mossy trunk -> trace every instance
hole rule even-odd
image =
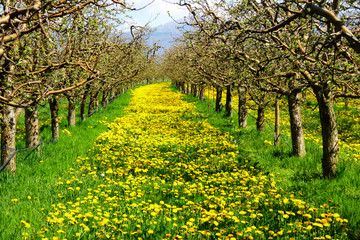
[[[53,140],[57,140],[59,137],[59,120],[58,116],[59,106],[59,98],[56,96],[54,95],[48,99],[49,104],[50,108],[51,116],[51,120],[52,138]]]
[[[293,155],[298,157],[302,157],[306,155],[305,141],[304,136],[302,119],[301,108],[301,91],[292,91],[288,97],[288,104],[290,119],[291,132],[292,144],[292,153]]]
[[[325,84],[321,87],[313,87],[314,92],[316,96],[319,107],[320,119],[321,127],[322,131],[323,149],[322,165],[323,173],[324,178],[330,179],[334,177],[336,173],[337,169],[339,150],[338,136],[338,132],[336,118],[334,109],[333,105],[334,101],[334,95],[329,85]]]

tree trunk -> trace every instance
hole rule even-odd
[[[190,85],[188,82],[186,85],[186,94],[189,95],[190,91]]]
[[[280,141],[280,109],[278,101],[278,99],[276,96],[275,103],[275,128],[274,141],[274,145],[279,145]]]
[[[25,109],[25,119],[26,139],[26,147],[32,147],[37,145],[40,143],[39,134],[39,128],[38,113],[37,106],[33,106],[35,107],[30,107]]]
[[[322,131],[323,147],[323,155],[322,162],[323,176],[329,179],[334,177],[336,173],[337,169],[338,157],[339,152],[338,137],[338,133],[335,112],[333,107],[334,97],[333,92],[327,84],[323,85],[321,90],[320,87],[313,87],[313,89],[317,99],[319,107],[320,119]]]
[[[246,96],[247,92],[245,88],[239,86],[238,89],[239,100],[238,109],[238,118],[239,128],[247,128],[247,117],[246,100]]]
[[[101,103],[102,107],[106,108],[109,102],[109,97],[108,99],[109,93],[109,91],[103,91],[102,97],[102,101]]]
[[[215,111],[220,112],[222,107],[222,88],[220,87],[216,87],[216,98]]]
[[[198,85],[193,84],[192,87],[193,85],[193,95],[194,97],[198,97],[199,95],[199,90]]]
[[[302,118],[301,109],[301,98],[300,100],[301,91],[292,91],[288,97],[288,104],[290,119],[291,130],[292,146],[292,153],[293,155],[298,157],[302,157],[306,155],[305,142],[303,130]]]
[[[226,112],[226,116],[228,117],[232,117],[232,109],[233,93],[233,85],[231,84],[227,86],[226,97],[226,107],[225,105]]]
[[[75,126],[76,122],[76,110],[75,97],[69,96],[67,96],[68,102],[68,126]]]
[[[180,82],[180,89],[181,93],[185,94],[186,93],[185,84],[184,82]]]
[[[7,161],[9,160],[11,156],[15,153],[16,149],[16,123],[15,108],[11,106],[4,106],[2,109],[2,118],[3,116],[1,128],[2,126],[1,133],[1,167]],[[14,174],[16,173],[16,155],[14,155],[8,163],[5,169],[5,170],[9,171]]]
[[[51,116],[51,120],[52,138],[53,140],[57,140],[59,137],[59,121],[58,117],[59,105],[59,99],[57,96],[53,95],[48,100],[50,108]]]
[[[80,115],[81,121],[84,121],[86,117],[86,113],[85,115],[86,109],[86,96],[84,95],[81,100],[80,107]]]
[[[98,94],[97,94],[94,104],[94,108],[95,112],[99,110],[99,103]]]
[[[97,92],[90,96],[89,106],[88,111],[88,115],[89,117],[93,115],[96,109],[96,102],[98,98],[98,92],[99,94],[98,90]]]
[[[206,100],[205,95],[206,85],[199,85],[199,98],[201,101],[205,101]]]
[[[263,106],[259,105],[258,107],[257,114],[257,118],[256,122],[257,130],[261,132],[264,132],[265,130],[265,108]]]
[[[112,89],[110,92],[110,102],[113,102],[115,99],[115,89]]]
[[[84,92],[81,99],[80,108],[80,113],[81,121],[84,121],[86,117],[86,113],[85,115],[86,109],[86,103],[87,97],[89,93],[90,88],[90,84],[88,84],[90,83],[86,84]]]

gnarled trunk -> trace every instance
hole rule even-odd
[[[68,104],[68,114],[67,118],[68,122],[68,126],[75,126],[76,122],[76,106],[75,97],[71,96],[67,96]]]
[[[323,148],[323,155],[322,162],[323,176],[329,179],[334,177],[336,173],[337,169],[338,157],[339,151],[338,136],[338,132],[336,118],[334,108],[333,109],[334,96],[333,92],[327,84],[323,84],[322,88],[315,86],[313,88],[315,94],[318,102],[319,108],[321,126],[322,130]]]
[[[37,106],[33,106],[25,109],[25,119],[26,139],[26,146],[29,147],[33,147],[39,144],[40,143],[39,132],[39,126],[38,113]]]
[[[296,90],[291,92],[288,96],[288,104],[290,119],[291,130],[292,146],[292,154],[295,156],[302,157],[306,155],[305,142],[303,130],[302,118],[301,109],[301,91],[296,91]]]
[[[231,84],[227,86],[226,97],[226,105],[225,107],[226,111],[226,115],[227,117],[231,117],[232,115],[232,109],[233,93],[233,85]]]
[[[15,153],[16,149],[16,119],[15,108],[11,106],[4,106],[2,110],[2,114],[1,135],[1,166],[2,166],[9,160],[10,160],[7,165],[6,164],[5,170],[9,171],[14,174],[16,173],[16,155],[15,155],[10,159],[11,156]]]
[[[239,99],[238,110],[238,118],[239,128],[247,128],[247,117],[246,100],[246,95],[247,93],[246,88],[240,87],[240,86],[237,88],[238,92]]]
[[[59,121],[58,117],[59,105],[59,99],[57,96],[53,95],[48,100],[50,108],[51,116],[51,120],[52,138],[53,140],[57,140],[59,137]]]

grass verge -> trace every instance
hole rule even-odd
[[[274,134],[268,125],[265,132],[258,132],[256,129],[256,121],[252,117],[248,116],[248,125],[247,129],[237,129],[237,116],[229,117],[224,117],[225,112],[215,112],[212,107],[214,103],[199,100],[191,96],[184,96],[187,101],[195,103],[199,112],[213,125],[224,131],[230,132],[241,148],[239,150],[239,159],[245,159],[245,164],[256,168],[264,172],[278,174],[281,179],[278,185],[287,192],[300,194],[303,200],[314,206],[319,207],[324,203],[336,203],[340,215],[349,220],[349,239],[360,239],[360,210],[359,206],[360,192],[360,164],[352,158],[353,155],[345,149],[341,149],[337,177],[330,181],[322,178],[322,170],[321,165],[322,149],[312,141],[308,140],[306,142],[307,155],[303,158],[291,157],[291,149],[282,139],[280,146],[273,146],[272,142]],[[313,124],[316,129],[318,124],[308,122],[308,125]],[[291,144],[291,139],[287,137],[287,141]],[[339,125],[341,125],[343,120],[339,120]],[[317,120],[313,115],[311,118]],[[303,119],[308,119],[306,115]],[[316,115],[312,110],[312,114]]]
[[[43,144],[40,148],[40,153],[34,150],[18,153],[17,158],[17,172],[16,176],[5,172],[0,173],[0,199],[2,206],[0,213],[0,239],[21,239],[19,235],[24,226],[21,222],[22,219],[42,219],[45,208],[49,208],[55,201],[58,197],[54,187],[59,178],[72,167],[78,156],[83,156],[92,147],[97,136],[102,132],[106,131],[108,127],[98,122],[105,121],[112,122],[115,118],[125,115],[123,108],[127,106],[131,95],[131,91],[127,91],[118,98],[106,108],[101,108],[91,117],[82,122],[78,121],[75,127],[66,128],[66,121],[62,120],[60,139],[55,143]],[[41,129],[41,139],[48,141],[51,139],[51,130],[49,124],[49,116],[47,108],[39,109],[40,121],[43,123]],[[60,114],[61,119],[66,119],[66,107],[65,103],[61,109]],[[17,148],[23,148],[24,145],[21,137]],[[22,127],[21,118],[20,121],[20,131]]]

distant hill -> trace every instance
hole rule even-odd
[[[158,45],[162,47],[158,52],[158,54],[160,54],[164,53],[164,50],[167,49],[171,48],[174,43],[175,43],[175,39],[180,37],[182,33],[179,27],[183,30],[183,26],[180,25],[173,21],[162,25],[160,25],[154,28],[154,32],[149,36],[148,43],[152,44],[156,42],[158,43]],[[125,33],[126,37],[131,37],[130,33]],[[189,29],[189,27],[185,27],[185,29]]]
[[[181,33],[179,29],[178,30],[179,25],[174,22],[170,22],[165,24],[158,26],[153,29],[155,29],[154,33],[151,34],[149,40],[148,40],[150,44],[155,43],[153,42],[158,42],[159,45],[164,48],[167,49],[171,48],[171,47],[174,43],[175,39],[180,37]]]

